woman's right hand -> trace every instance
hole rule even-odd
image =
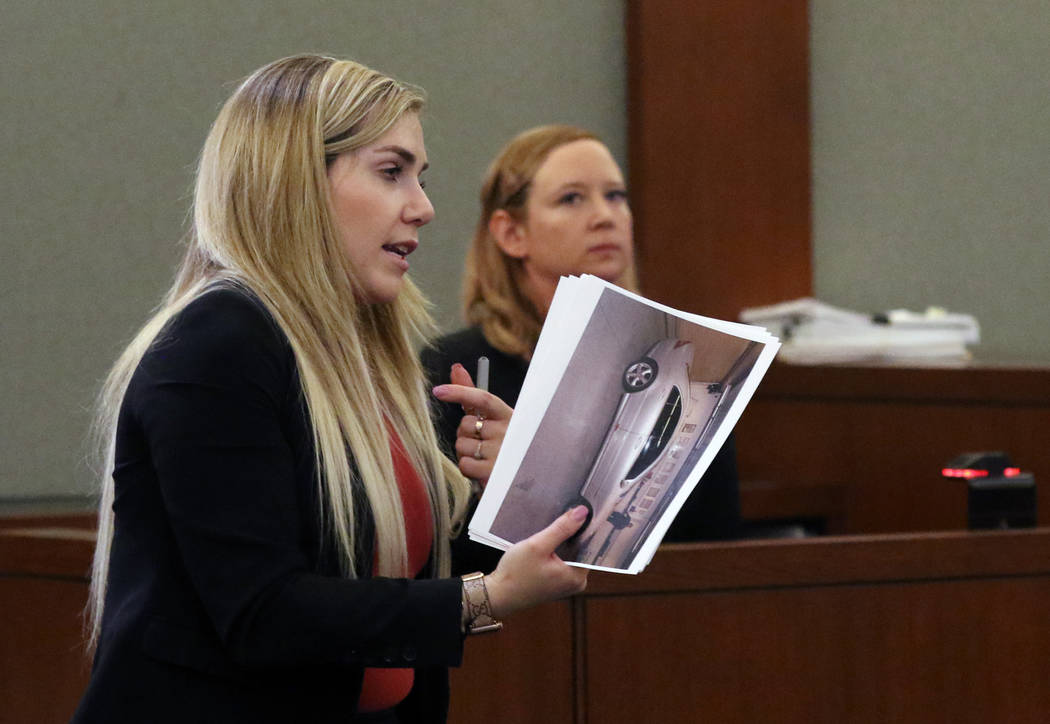
[[[522,609],[582,592],[586,586],[588,569],[568,565],[556,555],[555,550],[580,529],[587,516],[587,507],[577,506],[563,514],[546,528],[513,545],[503,554],[495,571],[484,577],[493,616],[501,618]]]
[[[475,387],[469,373],[461,364],[457,363],[451,369],[450,384],[439,385],[432,389],[435,397],[443,402],[461,404],[465,414],[458,427],[455,445],[459,468],[466,477],[477,480],[484,486],[492,472],[495,461],[506,433],[513,410],[495,395]]]

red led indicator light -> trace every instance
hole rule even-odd
[[[951,468],[944,468],[942,471],[942,475],[946,477],[972,479],[970,478],[984,477],[988,476],[988,471],[984,470]]]

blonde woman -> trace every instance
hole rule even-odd
[[[438,339],[421,357],[431,381],[467,380],[465,368],[482,356],[490,358],[490,390],[511,406],[515,404],[559,278],[564,275],[591,274],[636,292],[632,216],[623,174],[609,150],[592,132],[574,126],[550,125],[530,129],[513,138],[493,160],[484,178],[480,195],[481,211],[466,260],[463,299],[467,328]],[[732,537],[739,522],[739,495],[732,438],[723,447],[700,484],[679,513],[664,540],[690,540]],[[454,543],[454,570],[492,569],[500,558],[498,552],[462,538]],[[446,449],[454,445],[459,429],[470,430],[474,417],[463,417],[462,407],[446,403],[438,405],[437,429]],[[457,454],[473,449],[460,442]]]
[[[422,228],[434,215],[420,178],[427,165],[420,120],[422,92],[355,63],[316,56],[296,56],[271,63],[250,76],[228,100],[211,129],[200,159],[189,248],[168,297],[116,363],[101,397],[99,424],[105,458],[91,605],[94,671],[73,722],[444,722],[447,710],[447,667],[460,663],[464,634],[488,628],[517,609],[577,592],[585,586],[585,572],[563,564],[551,552],[580,526],[584,510],[571,511],[511,551],[489,577],[449,578],[448,538],[461,521],[468,488],[465,478],[440,452],[427,414],[428,394],[414,350],[431,327],[419,293],[406,274]],[[510,411],[499,399],[468,386],[445,385],[433,390],[438,399],[478,411],[492,420],[493,454]],[[487,477],[492,461],[472,459],[462,467],[471,477]]]

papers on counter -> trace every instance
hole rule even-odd
[[[769,306],[747,309],[740,314],[742,321],[766,327],[785,340],[779,356],[782,361],[803,364],[813,364],[870,361],[933,360],[965,360],[970,358],[968,347],[979,342],[979,325],[971,315],[952,313],[933,307],[921,313],[904,310],[896,310],[873,315],[837,308],[809,297]]]

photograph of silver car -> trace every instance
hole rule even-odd
[[[556,551],[564,560],[606,570],[636,572],[644,567],[666,529],[724,441],[756,383],[775,351],[763,330],[722,328],[716,320],[688,317],[613,289],[605,289],[594,303],[582,328],[568,343],[558,334],[544,356],[539,345],[508,432],[508,439],[521,431],[520,448],[507,441],[469,527],[471,538],[503,547],[532,535],[571,506],[585,505],[589,516],[582,529]]]
[[[663,509],[661,503],[694,446],[712,420],[725,388],[720,382],[691,381],[689,375],[694,350],[693,343],[678,339],[665,339],[653,345],[645,355],[627,365],[622,378],[623,395],[593,466],[577,497],[570,501],[569,506],[583,504],[590,511],[588,520],[579,534],[578,560],[604,566],[621,567],[636,541],[650,529],[654,514]]]

